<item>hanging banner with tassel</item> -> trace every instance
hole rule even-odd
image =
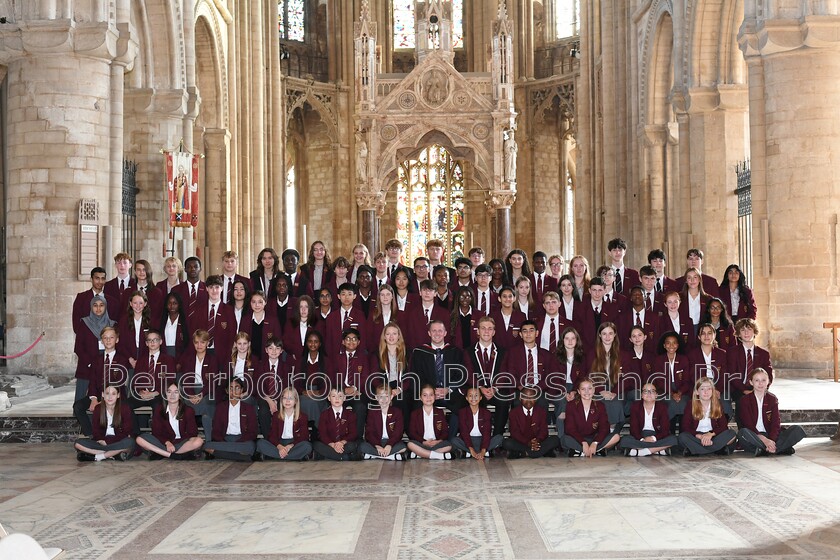
[[[199,200],[199,156],[184,152],[165,152],[166,186],[168,197],[168,206],[170,213],[170,227],[191,227],[196,228],[198,224]]]

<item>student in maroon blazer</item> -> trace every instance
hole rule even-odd
[[[753,292],[746,284],[746,278],[742,269],[736,264],[730,264],[723,275],[723,279],[719,287],[720,291],[720,298],[722,299],[728,313],[734,320],[745,318],[756,319],[756,307]],[[734,309],[732,305],[738,302]]]
[[[439,306],[449,311],[454,307],[454,297],[452,292],[449,288],[450,282],[450,277],[447,266],[442,265],[436,265],[433,270],[433,274],[432,278],[435,285],[435,296],[434,301],[436,306]]]
[[[212,435],[212,441],[205,443],[205,459],[221,458],[230,460],[247,462],[251,461],[255,451],[257,435],[257,416],[255,408],[241,400],[244,388],[243,381],[235,377],[229,380],[228,398],[226,402],[219,403],[214,413]],[[236,424],[231,423],[232,414],[238,416],[238,431]]]
[[[562,447],[568,450],[568,456],[579,456],[592,457],[596,454],[606,457],[606,452],[620,441],[620,435],[616,433],[611,434],[609,421],[606,409],[602,403],[592,399],[595,390],[592,381],[588,378],[584,378],[578,381],[578,397],[566,406],[565,433],[562,439]]]
[[[544,408],[535,406],[538,394],[535,387],[525,387],[520,394],[520,406],[513,409],[510,414],[510,437],[504,439],[503,446],[508,452],[508,459],[515,459],[527,456],[531,458],[546,457],[555,457],[555,450],[561,445],[558,436],[548,436],[548,425],[547,412]]]
[[[723,410],[711,379],[707,378],[702,378],[695,383],[691,400],[687,402],[678,439],[680,445],[683,449],[684,456],[709,454],[714,453],[729,455],[735,450],[736,432],[728,428],[728,419]]]
[[[179,376],[178,381],[186,397],[186,402],[193,410],[196,416],[201,416],[206,441],[210,441],[212,434],[212,425],[216,401],[225,402],[218,362],[215,356],[207,352],[209,341],[209,334],[203,330],[198,330],[193,334],[191,346],[184,352],[177,366]]]
[[[610,311],[612,316],[615,317],[619,314],[626,312],[630,305],[629,298],[624,294],[628,294],[632,286],[622,286],[623,290],[621,293],[617,291],[615,280],[616,275],[615,270],[607,266],[600,266],[596,271],[596,275],[604,281],[605,292],[603,298],[605,307]]]
[[[668,397],[670,418],[675,418],[683,413],[694,383],[694,373],[679,336],[673,332],[666,332],[661,336],[656,355],[652,363],[652,375],[645,381],[654,384],[660,394],[666,394]]]
[[[281,256],[283,265],[283,271],[289,279],[289,291],[292,296],[297,297],[305,295],[313,298],[313,290],[306,277],[299,269],[300,254],[296,249],[288,248],[283,251]]]
[[[382,385],[376,389],[376,399],[377,405],[369,410],[367,415],[364,440],[359,447],[360,454],[366,459],[405,460],[406,445],[402,441],[404,426],[402,412],[399,408],[391,406],[392,398],[390,388],[386,385]]]
[[[555,291],[547,291],[544,295],[541,301],[545,313],[535,320],[539,336],[536,343],[543,349],[556,352],[562,344],[560,337],[561,334],[566,327],[575,326],[574,322],[564,318],[559,312],[561,304],[560,296]],[[554,326],[554,340],[552,340],[552,322]],[[552,342],[554,342],[554,346],[552,349]]]
[[[549,400],[554,406],[555,424],[558,436],[562,439],[565,432],[565,412],[567,405],[577,397],[577,382],[588,375],[588,366],[580,335],[574,327],[567,327],[562,334],[562,346],[557,355],[559,370],[554,374],[550,374],[547,383],[547,388],[550,395]],[[557,396],[552,396],[555,392]]]
[[[449,440],[449,427],[445,413],[443,409],[435,407],[435,394],[436,390],[433,385],[427,384],[422,386],[420,395],[422,406],[413,411],[407,431],[409,439],[408,448],[411,458],[421,458],[443,460],[448,460],[454,456],[450,453],[452,446]]]
[[[330,406],[321,413],[318,424],[318,440],[312,444],[316,455],[325,459],[339,461],[358,460],[362,459],[358,452],[359,441],[356,418],[351,408],[344,408],[345,395],[340,389],[332,387],[328,395]]]
[[[477,339],[477,324],[482,315],[480,311],[476,310],[474,306],[474,296],[472,290],[467,287],[462,287],[457,290],[455,297],[456,299],[456,305],[451,312],[448,329],[451,334],[452,344],[462,350],[472,347],[475,343]]]
[[[724,411],[728,416],[732,415],[731,401],[725,395],[725,373],[727,369],[727,353],[716,345],[715,330],[711,324],[705,323],[700,326],[698,333],[699,346],[689,351],[687,356],[692,374],[692,384],[702,377],[708,377],[714,380],[716,390],[719,392]]]
[[[297,297],[292,296],[290,292],[290,282],[288,276],[284,273],[282,273],[275,278],[273,285],[274,291],[273,297],[266,298],[266,311],[280,330],[278,336],[282,336],[285,326],[293,312],[297,302]]]
[[[740,345],[730,348],[727,354],[727,365],[725,385],[725,394],[729,394],[731,399],[737,404],[744,393],[750,390],[748,383],[749,374],[753,369],[762,368],[767,372],[771,385],[773,380],[773,368],[769,352],[755,344],[755,338],[759,332],[757,324],[754,319],[739,319],[735,328],[741,343]]]
[[[91,288],[85,291],[78,293],[74,300],[72,311],[72,326],[75,334],[82,331],[81,322],[83,318],[89,315],[91,308],[90,303],[95,296],[100,296],[106,303],[108,315],[116,321],[119,317],[122,310],[120,307],[120,301],[109,295],[104,292],[106,273],[105,269],[101,267],[94,267],[91,271]]]
[[[271,415],[271,428],[268,436],[257,442],[257,451],[254,457],[258,461],[264,458],[280,460],[297,461],[307,460],[312,452],[312,446],[309,440],[309,421],[307,416],[301,412],[298,392],[292,387],[286,387],[280,396],[281,408]]]
[[[641,327],[645,335],[645,347],[650,353],[655,351],[656,343],[660,338],[661,316],[655,304],[651,310],[646,308],[644,297],[644,289],[640,286],[631,287],[629,294],[630,306],[625,312],[621,313],[618,325],[621,346],[626,347],[629,340],[631,329],[637,325]]]
[[[93,411],[92,435],[88,438],[80,438],[74,444],[77,454],[77,461],[101,461],[112,457],[121,461],[128,460],[134,447],[134,441],[131,430],[132,422],[132,413],[130,407],[121,401],[119,388],[107,383],[102,393],[102,402],[96,405]]]
[[[164,294],[156,288],[153,282],[153,276],[151,264],[147,260],[139,259],[134,264],[134,275],[132,290],[125,290],[121,296],[120,305],[120,309],[124,312],[129,309],[129,301],[133,291],[138,291],[144,294],[148,302],[151,317],[156,318],[160,316],[163,310],[164,304]]]
[[[620,294],[626,294],[630,288],[638,284],[640,280],[638,271],[625,266],[624,259],[626,254],[627,246],[626,241],[620,238],[614,238],[608,242],[608,252],[610,256],[609,268],[611,268],[616,275],[615,284],[615,291]]]
[[[162,336],[157,330],[151,329],[145,333],[144,347],[135,366],[135,372],[131,379],[129,395],[126,400],[133,411],[144,406],[150,406],[154,409],[163,402],[163,389],[171,382],[176,382],[177,374],[177,365],[174,359],[161,350]],[[135,433],[139,433],[141,427],[137,415],[135,415]],[[142,428],[148,427],[148,418],[144,418]]]
[[[475,284],[473,292],[474,298],[473,306],[480,316],[487,316],[491,314],[500,307],[499,299],[490,285],[492,270],[488,264],[481,264],[475,268]]]
[[[224,303],[221,299],[222,289],[222,278],[218,275],[208,276],[206,284],[207,298],[197,303],[192,318],[188,317],[188,326],[194,332],[198,330],[206,330],[210,335],[210,352],[216,355],[220,362],[230,355],[237,332],[236,325],[236,319],[232,307]]]
[[[619,318],[615,311],[603,302],[604,286],[603,280],[599,277],[595,277],[590,280],[589,293],[584,296],[582,304],[583,308],[582,319],[579,332],[584,342],[584,347],[588,350],[594,347],[597,337],[597,330],[600,325],[605,322],[618,322]],[[594,312],[598,309],[599,313]]]
[[[103,288],[105,293],[116,301],[122,301],[123,295],[127,290],[130,293],[136,289],[136,282],[131,276],[131,271],[132,259],[126,252],[120,252],[114,256],[115,270],[116,268],[117,276],[106,282]]]
[[[165,277],[154,286],[163,294],[167,295],[172,292],[170,290],[183,281],[184,273],[184,266],[177,257],[171,256],[165,259],[163,265],[163,270]]]
[[[85,395],[74,402],[73,407],[74,415],[79,422],[82,434],[88,436],[92,434],[91,422],[87,415],[88,412],[93,412],[102,401],[102,395],[106,385],[113,384],[119,389],[121,398],[126,394],[126,386],[128,382],[130,365],[127,359],[117,351],[118,334],[113,325],[102,329],[100,338],[104,349],[102,354],[94,359],[91,366],[89,383]]]
[[[724,302],[718,298],[710,298],[707,303],[704,315],[701,319],[701,323],[709,323],[715,328],[716,332],[717,345],[721,348],[725,350],[737,345],[738,341],[735,333],[734,322],[725,309]]]
[[[357,422],[356,430],[358,434],[362,434],[364,429],[368,405],[375,399],[369,382],[370,372],[370,358],[361,343],[361,334],[354,328],[348,328],[342,334],[342,348],[340,353],[331,359],[332,386],[342,390],[346,399],[345,406],[352,409]]]
[[[550,291],[557,292],[558,288],[557,280],[546,271],[547,256],[543,251],[538,251],[533,254],[532,261],[533,272],[529,276],[533,290],[533,296],[536,301],[542,301],[544,294]]]
[[[435,292],[431,281],[424,281],[421,286],[419,304],[408,308],[397,318],[406,340],[406,345],[411,351],[425,344],[429,344],[430,340],[428,333],[429,325],[434,321],[441,321],[449,328],[451,315],[446,309],[434,304]],[[454,337],[454,333],[450,333],[450,337]]]
[[[282,343],[273,335],[265,344],[262,360],[256,359],[252,362],[254,380],[255,396],[260,432],[264,437],[268,437],[272,423],[272,418],[281,406],[280,397],[282,391],[291,386],[291,361],[283,349]],[[299,400],[296,395],[295,400]]]
[[[338,297],[340,302],[339,306],[331,311],[323,325],[322,333],[324,334],[327,354],[331,356],[337,356],[341,351],[344,331],[351,328],[357,330],[364,349],[368,343],[369,331],[369,323],[359,308],[353,305],[357,295],[357,287],[347,281],[340,286]]]
[[[642,398],[632,403],[630,411],[630,435],[621,437],[620,447],[624,449],[625,456],[670,455],[670,448],[677,444],[677,439],[670,431],[670,421],[667,404],[663,401],[657,401],[657,390],[653,384],[647,383],[641,389]]]
[[[476,388],[483,397],[486,403],[494,405],[493,424],[493,436],[503,436],[508,419],[510,409],[515,398],[516,380],[503,369],[506,351],[493,342],[495,331],[495,320],[491,317],[482,317],[478,323],[479,340],[472,349],[465,353],[465,364],[469,370],[470,382],[469,387]],[[453,438],[453,445],[460,449],[457,442]],[[469,439],[465,436],[462,441],[469,443]],[[459,412],[465,410],[470,407],[464,407]]]
[[[151,326],[151,315],[146,296],[138,291],[131,294],[128,314],[123,315],[122,321],[117,323],[119,335],[118,350],[129,359],[130,365],[134,368],[144,343],[145,333]]]
[[[503,443],[504,437],[503,433],[497,433],[491,437],[492,415],[481,403],[483,397],[480,389],[475,386],[467,390],[466,398],[468,405],[462,408],[458,414],[459,435],[451,438],[452,445],[467,456],[482,461]]]
[[[252,340],[252,354],[258,359],[262,360],[265,356],[263,351],[269,339],[282,340],[282,330],[279,324],[277,316],[267,309],[265,296],[262,292],[258,291],[251,294],[249,305],[242,315],[238,332],[246,332]]]
[[[233,284],[238,281],[242,281],[249,291],[253,290],[249,278],[238,273],[238,261],[239,257],[237,251],[229,250],[223,253],[222,258],[222,270],[223,284],[222,299],[227,302],[231,300]]]
[[[194,412],[181,397],[178,383],[173,380],[166,385],[164,402],[155,407],[151,420],[151,432],[142,434],[136,439],[136,445],[149,452],[149,460],[161,459],[165,457],[175,460],[195,460],[194,452],[200,449],[203,445],[203,440],[199,437]],[[173,420],[177,422],[178,432],[176,433],[172,426]]]
[[[666,254],[660,249],[654,249],[648,253],[647,260],[648,264],[654,271],[655,280],[654,285],[656,293],[665,293],[669,291],[679,291],[675,280],[669,277],[665,274],[666,260]],[[640,270],[640,277],[643,276]]]
[[[754,390],[740,400],[737,412],[740,426],[739,439],[745,451],[754,453],[756,457],[763,455],[775,454],[780,455],[792,455],[795,451],[793,446],[805,437],[804,430],[797,424],[781,430],[778,400],[775,395],[766,391],[769,384],[769,377],[766,371],[760,368],[755,368],[750,375],[750,384]]]
[[[74,352],[77,356],[77,365],[75,374],[76,382],[74,401],[85,398],[90,380],[93,363],[102,354],[101,332],[105,327],[114,325],[115,321],[110,318],[104,294],[92,297],[88,306],[88,314],[78,322],[81,326],[76,333],[74,347]]]
[[[520,390],[525,386],[535,386],[540,388],[538,395],[538,403],[542,408],[547,408],[546,393],[546,381],[549,374],[560,371],[560,367],[554,354],[538,346],[539,334],[534,321],[527,320],[522,323],[520,334],[523,343],[513,348],[505,354],[502,371],[510,374]],[[529,371],[529,352],[534,363],[533,371]]]
[[[526,319],[525,314],[514,306],[516,300],[516,296],[512,287],[508,286],[504,286],[499,292],[498,296],[500,305],[497,309],[492,312],[490,316],[494,319],[495,330],[494,343],[504,350],[508,350],[520,343],[519,332],[521,325]]]
[[[307,295],[302,295],[295,303],[294,307],[290,310],[288,322],[283,330],[282,340],[284,349],[292,360],[297,362],[305,349],[306,338],[312,330],[318,329],[318,313],[314,301]]]
[[[637,386],[641,389],[641,386],[648,381],[652,372],[656,354],[648,350],[647,345],[646,334],[643,327],[639,326],[632,326],[628,337],[629,345],[622,344],[621,356],[622,372],[626,378],[636,379],[640,382]]]
[[[695,336],[693,324],[688,314],[687,308],[681,306],[681,297],[678,292],[672,291],[665,294],[665,300],[666,312],[662,314],[660,321],[659,331],[661,339],[662,333],[671,332],[676,332],[681,339],[684,347],[688,348],[692,347]]]
[[[686,257],[686,269],[695,268],[701,272],[701,278],[703,290],[707,295],[714,297],[720,297],[719,284],[715,278],[706,274],[702,274],[702,266],[704,255],[702,250],[696,248],[688,249]],[[685,275],[675,280],[677,290],[681,291],[685,283]]]
[[[183,354],[191,345],[190,330],[187,324],[187,312],[177,293],[170,293],[165,300],[165,309],[157,324],[152,324],[163,336],[163,350],[178,362]]]
[[[201,260],[197,257],[193,256],[186,259],[184,266],[187,279],[171,289],[170,293],[177,293],[186,308],[188,317],[188,323],[191,323],[197,313],[198,306],[208,298],[207,289],[205,283],[199,279],[202,267]],[[190,324],[190,328],[194,331],[197,328]]]

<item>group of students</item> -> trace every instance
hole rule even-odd
[[[455,260],[454,270],[442,264],[443,243],[429,241],[426,257],[415,258],[413,270],[402,264],[402,244],[391,239],[372,265],[365,245],[355,245],[352,259],[331,259],[323,242],[314,242],[303,266],[296,250],[262,250],[249,277],[237,274],[238,256],[230,250],[222,256],[222,273],[201,281],[201,260],[166,258],[165,279],[155,285],[148,261],[133,261],[125,252],[115,256],[117,276],[106,282],[106,270],[96,267],[91,274],[92,288],[78,295],[72,309],[77,356],[75,413],[85,437],[76,443],[79,460],[120,458],[145,449],[151,458],[193,458],[202,446],[206,457],[300,459],[312,456],[329,459],[484,456],[505,449],[508,457],[553,455],[559,449],[589,457],[617,447],[632,455],[665,454],[676,444],[687,454],[732,451],[737,435],[726,427],[736,405],[741,447],[758,453],[789,453],[804,434],[797,428],[779,431],[777,399],[766,390],[773,378],[769,353],[756,345],[755,304],[741,268],[730,264],[721,285],[701,272],[702,252],[694,248],[687,254],[687,274],[676,280],[664,276],[665,254],[655,249],[639,272],[623,266],[626,243],[617,238],[608,245],[611,262],[591,277],[585,257],[573,257],[568,275],[561,256],[515,250],[486,264],[480,247]],[[133,411],[151,406],[150,433],[141,433],[143,416]],[[631,436],[619,437],[628,420]],[[558,435],[547,435],[552,422]],[[199,417],[205,438],[198,436]]]

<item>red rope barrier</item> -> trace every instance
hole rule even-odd
[[[32,350],[45,336],[45,332],[43,330],[36,340],[27,348],[21,352],[13,355],[0,355],[0,359],[14,359],[22,356],[26,354]]]

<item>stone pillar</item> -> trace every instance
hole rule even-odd
[[[204,215],[206,237],[202,242],[209,247],[209,254],[205,255],[206,267],[211,263],[220,262],[222,253],[233,247],[230,228],[231,218],[230,195],[229,189],[230,181],[229,165],[231,135],[227,129],[204,129],[205,175],[203,181],[205,206],[207,210]]]
[[[506,255],[512,250],[513,246],[511,236],[511,225],[510,221],[511,207],[515,200],[515,192],[504,190],[490,191],[490,197],[488,201],[488,206],[495,210],[496,225],[495,226],[495,237],[493,249],[493,254],[498,255]]]
[[[75,26],[62,16],[57,10],[30,10],[17,22],[3,25],[4,40],[0,46],[0,64],[7,65],[7,101],[3,108],[5,124],[6,174],[7,303],[6,348],[10,353],[25,349],[44,330],[47,342],[25,356],[8,362],[9,373],[34,372],[71,375],[74,368],[72,327],[69,316],[75,294],[90,285],[78,271],[78,215],[80,198],[91,198],[99,200],[99,224],[114,226],[119,234],[120,199],[114,200],[113,178],[119,174],[114,165],[121,168],[122,136],[112,129],[123,125],[112,114],[121,107],[111,107],[116,80],[123,72],[112,71],[113,65],[124,65],[133,58],[134,42],[121,41],[116,21],[100,21],[109,15],[94,9],[87,13],[79,6]]]
[[[379,206],[384,203],[384,195],[380,192],[357,192],[356,196],[358,205],[361,212],[361,242],[367,246],[371,255],[374,255],[378,247],[377,239],[378,235],[379,210]]]
[[[739,34],[739,43],[748,63],[751,111],[750,134],[752,153],[753,239],[756,277],[756,299],[768,306],[759,305],[760,329],[759,344],[769,345],[774,365],[787,376],[801,375],[827,377],[832,367],[832,339],[821,323],[840,319],[840,297],[830,292],[831,265],[829,236],[840,198],[840,160],[836,153],[840,116],[840,6],[835,2],[809,3],[809,15],[803,16],[801,1],[783,0],[769,4],[755,0],[745,1],[745,20]]]

